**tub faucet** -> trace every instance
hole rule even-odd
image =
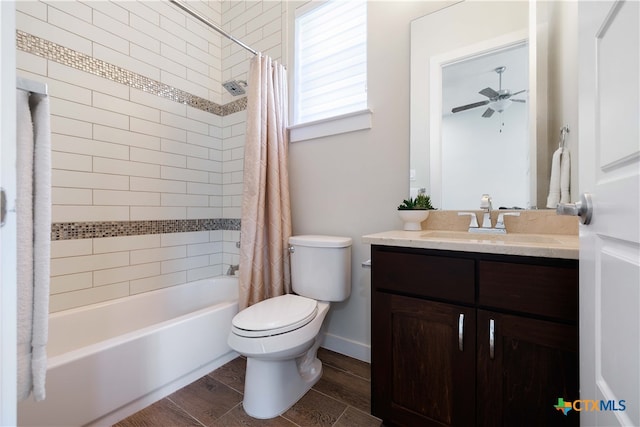
[[[226,274],[229,276],[234,276],[236,271],[240,270],[239,269],[239,265],[230,265],[228,269]]]

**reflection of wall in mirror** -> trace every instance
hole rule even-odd
[[[480,205],[480,195],[487,193],[491,195],[494,209],[501,207],[513,207],[528,208],[529,199],[529,161],[527,108],[523,105],[515,104],[501,113],[496,113],[490,118],[482,117],[483,108],[442,116],[442,207],[445,209],[462,210],[470,208],[470,201],[476,201]]]
[[[571,154],[571,187],[570,191],[573,201],[577,201],[579,194],[579,173],[578,156],[579,146],[578,123],[578,2],[564,1],[537,1],[537,12],[539,32],[548,33],[548,49],[544,52],[548,73],[548,110],[540,113],[539,119],[547,124],[547,138],[548,144],[545,148],[539,143],[538,157],[549,159],[544,163],[539,162],[538,176],[547,178],[543,185],[539,187],[538,200],[546,200],[548,189],[548,178],[550,174],[551,155],[557,149],[560,136],[560,129],[566,125],[571,129],[566,142]]]

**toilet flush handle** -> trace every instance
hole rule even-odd
[[[295,247],[293,245],[289,245],[288,248],[289,253],[293,254],[295,251]]]

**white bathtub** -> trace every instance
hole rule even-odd
[[[197,379],[237,356],[226,344],[232,318],[237,312],[238,287],[236,278],[220,277],[194,282],[107,302],[55,313],[50,315],[46,399],[37,403],[32,398],[18,405],[18,425],[58,426],[110,425],[139,410]]]

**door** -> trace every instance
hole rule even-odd
[[[16,108],[15,35],[15,4],[11,1],[0,1],[0,100],[0,170],[0,185],[5,191],[8,208],[4,226],[0,226],[0,425],[16,425],[16,257],[16,213],[11,211],[15,206],[16,185],[15,187],[16,172],[15,168],[16,142],[15,132],[16,122],[15,112]]]
[[[554,408],[560,395],[571,401],[578,399],[578,331],[576,325],[535,319],[522,316],[505,314],[478,309],[477,320],[477,391],[477,426],[578,426],[579,414],[571,411],[566,416]]]
[[[470,426],[475,424],[475,309],[451,304],[436,302],[375,291],[373,295],[373,318],[372,330],[377,331],[372,338],[372,378],[376,378],[372,388],[372,413],[391,425],[412,426]]]
[[[640,123],[639,52],[640,4],[634,1],[579,2],[579,137],[580,191],[592,193],[593,199],[593,217],[590,225],[580,225],[580,400],[595,400],[599,410],[592,405],[582,405],[580,413],[582,426],[605,426],[640,425],[640,172]]]

